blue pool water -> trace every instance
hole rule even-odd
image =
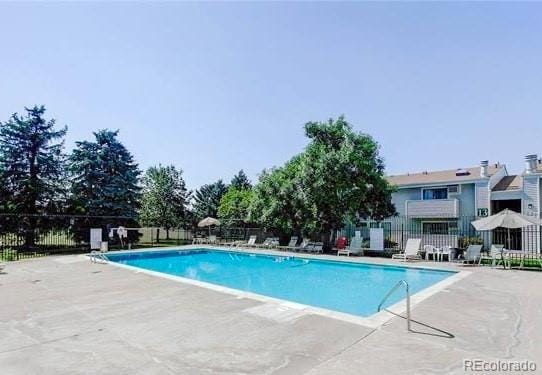
[[[410,283],[411,295],[454,274],[456,272],[403,267],[316,260],[293,257],[198,249],[187,251],[171,251],[128,253],[107,255],[110,261],[150,270],[192,279],[299,303],[365,317],[374,314],[383,296],[399,281],[403,279]],[[403,299],[404,293],[398,292],[389,299],[387,307]]]

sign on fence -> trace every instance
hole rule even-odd
[[[91,228],[90,231],[90,246],[91,250],[98,250],[101,248],[102,236],[102,229],[100,228]]]
[[[371,228],[370,231],[370,249],[373,250],[378,250],[383,251],[384,249],[384,229],[382,228]]]

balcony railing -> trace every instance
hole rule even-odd
[[[457,218],[459,215],[459,203],[458,199],[434,199],[430,200],[406,200],[406,215],[410,217],[419,218]]]

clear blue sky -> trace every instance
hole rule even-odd
[[[101,128],[120,129],[120,137],[143,168],[159,163],[181,166],[190,188],[222,178],[227,181],[241,167],[253,178],[264,168],[281,164],[305,146],[302,125],[309,120],[324,120],[344,114],[357,130],[372,134],[379,143],[389,174],[476,165],[483,158],[507,163],[511,172],[520,172],[525,153],[542,153],[542,4],[530,3],[216,3],[194,4],[173,3],[55,4],[1,4],[0,9],[0,120],[7,120],[10,114],[32,104],[45,104],[60,124],[68,124],[67,149],[71,149],[75,140],[89,139],[93,130]]]

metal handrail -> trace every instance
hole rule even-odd
[[[100,251],[98,251],[92,250],[90,256],[90,261],[93,263],[98,263],[97,260],[99,259],[103,261],[104,262],[108,262],[108,260],[106,256]]]
[[[382,308],[383,305],[387,300],[401,285],[405,286],[406,296],[407,328],[408,331],[411,331],[411,325],[410,302],[410,296],[409,285],[407,281],[405,280],[401,280],[393,286],[388,292],[382,300],[378,307],[377,311],[380,312]]]

